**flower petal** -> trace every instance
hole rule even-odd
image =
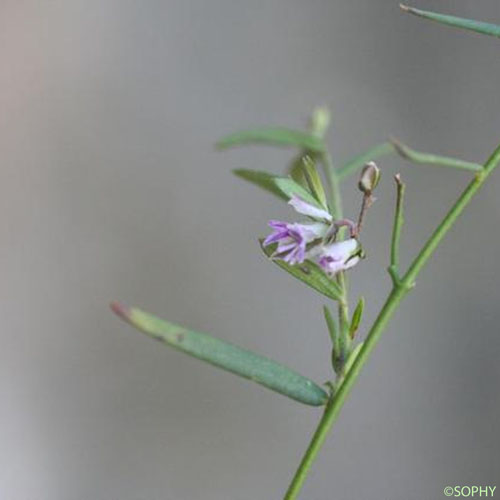
[[[326,272],[333,275],[340,271],[348,270],[359,262],[360,258],[357,252],[359,252],[360,246],[359,242],[356,239],[352,238],[347,240],[335,243],[322,247],[318,263]]]
[[[346,260],[354,253],[359,249],[359,242],[354,238],[350,238],[350,239],[338,242],[333,243],[324,247],[322,254],[331,258],[336,261],[337,260]]]
[[[297,196],[293,194],[288,203],[300,214],[306,215],[319,220],[325,220],[331,222],[333,217],[325,210],[308,203]]]

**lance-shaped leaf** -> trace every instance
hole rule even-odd
[[[393,137],[390,139],[395,151],[403,158],[407,160],[415,163],[456,168],[478,172],[483,170],[483,166],[476,163],[454,158],[421,152],[412,149],[408,146],[397,139]]]
[[[301,153],[295,157],[290,163],[287,169],[288,175],[298,184],[307,189],[308,187],[307,180],[306,180],[303,168],[303,161],[304,153]]]
[[[288,200],[294,195],[311,204],[319,208],[323,208],[317,200],[306,189],[290,178],[271,174],[267,172],[243,169],[239,169],[232,171],[235,175],[256,185],[278,196],[283,199]]]
[[[233,133],[223,138],[216,143],[217,149],[226,149],[239,146],[251,144],[264,144],[276,146],[291,146],[300,148],[315,152],[320,152],[324,151],[324,145],[321,138],[309,133],[291,129],[279,127],[265,127]]]
[[[353,339],[357,331],[361,322],[364,310],[365,302],[364,296],[360,298],[354,311],[351,322],[349,332],[350,337]]]
[[[330,310],[327,306],[323,306],[323,309],[325,320],[333,346],[334,345],[335,347],[338,342],[338,331],[337,326],[335,320],[332,315]]]
[[[308,203],[319,208],[325,209],[318,201],[315,197],[310,194],[307,190],[298,184],[292,179],[287,177],[276,177],[274,182],[281,191],[286,194],[289,199],[293,196],[297,196]]]
[[[290,197],[286,194],[276,185],[275,180],[277,176],[264,171],[251,170],[245,169],[237,169],[232,172],[237,176],[260,187],[265,190],[287,201]]]
[[[314,162],[312,158],[306,155],[302,158],[303,168],[305,176],[309,189],[313,196],[320,204],[323,208],[327,209],[327,204],[325,191],[320,177],[317,170]]]
[[[336,322],[332,315],[330,310],[327,306],[323,306],[323,310],[325,319],[329,332],[332,343],[331,360],[332,366],[334,370],[338,374],[342,372],[342,363],[339,355],[340,353],[340,341],[339,334]]]
[[[335,300],[340,300],[342,296],[342,292],[338,284],[324,273],[322,269],[315,263],[309,260],[305,260],[302,264],[291,265],[278,258],[272,258],[277,245],[271,245],[264,247],[261,240],[261,246],[266,256],[271,258],[271,261],[290,274],[325,296]]]
[[[265,357],[203,333],[196,332],[154,316],[137,308],[129,308],[117,303],[112,303],[111,307],[114,312],[130,324],[151,337],[187,354],[245,378],[249,379],[272,390],[305,404],[313,406],[320,406],[325,404],[328,398],[327,393],[315,383],[309,379],[280,364]]]
[[[499,25],[463,18],[422,10],[400,4],[401,9],[406,12],[408,12],[417,16],[438,22],[450,26],[468,30],[491,36],[500,37],[500,27]]]

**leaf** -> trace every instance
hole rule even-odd
[[[308,185],[311,193],[320,204],[323,208],[327,209],[327,205],[326,196],[322,182],[320,177],[317,171],[314,161],[308,156],[304,156],[302,159],[303,169],[306,179]]]
[[[483,166],[475,163],[459,159],[416,151],[401,142],[397,139],[393,137],[391,140],[392,145],[397,154],[398,154],[403,158],[411,162],[422,164],[449,167],[468,170],[478,172],[483,170]]]
[[[424,18],[454,27],[476,32],[482,34],[498,37],[500,37],[500,25],[477,21],[470,19],[463,18],[426,11],[400,4],[400,8],[404,11],[415,15]]]
[[[295,195],[310,204],[320,208],[324,209],[316,199],[304,188],[295,182],[293,179],[285,177],[276,177],[274,182],[278,188],[290,198]]]
[[[325,319],[329,332],[332,343],[335,346],[337,342],[338,338],[338,333],[336,324],[334,319],[329,308],[327,306],[323,306],[323,310]]]
[[[342,293],[338,284],[324,273],[322,269],[315,263],[309,260],[304,261],[303,264],[291,265],[280,259],[271,258],[271,261],[286,271],[293,276],[306,284],[320,293],[334,300],[340,300]],[[271,245],[264,247],[261,240],[261,247],[267,257],[271,257],[277,245]]]
[[[360,298],[354,311],[351,322],[349,333],[351,339],[353,339],[358,329],[361,322],[364,310],[365,302],[364,296]]]
[[[260,171],[243,169],[237,169],[232,172],[239,177],[260,187],[265,190],[274,194],[284,200],[288,202],[289,197],[276,185],[275,180],[277,176],[264,171]]]
[[[331,359],[331,363],[334,370],[337,374],[341,373],[343,364],[339,356],[340,352],[340,340],[337,325],[335,320],[332,315],[330,310],[327,306],[323,306],[323,310],[325,319],[329,332],[332,343]]]
[[[298,184],[291,178],[271,174],[264,171],[259,171],[243,169],[237,169],[232,172],[239,177],[244,179],[276,195],[285,200],[289,200],[294,195],[299,197],[305,201],[319,208],[323,208],[315,198],[304,188]]]
[[[151,337],[187,354],[257,383],[302,403],[313,406],[320,406],[325,404],[328,398],[327,393],[315,383],[290,369],[278,363],[260,355],[215,338],[203,333],[196,332],[166,321],[152,315],[137,308],[127,308],[114,302],[111,306],[113,311],[128,323]]]
[[[292,146],[301,148],[315,152],[323,152],[325,148],[321,138],[306,132],[278,127],[267,127],[265,128],[258,128],[234,133],[227,136],[218,141],[216,145],[218,149],[225,149],[250,144],[265,144],[277,146]]]
[[[288,168],[288,173],[291,178],[298,184],[307,189],[308,185],[305,176],[303,168],[303,155],[302,153],[295,157],[292,161]]]
[[[419,152],[412,149],[398,140],[392,137],[389,142],[383,143],[374,147],[350,160],[341,167],[338,172],[338,176],[342,180],[354,173],[368,162],[377,158],[388,155],[395,152],[405,159],[417,163],[451,167],[475,171],[482,171],[482,166],[476,163],[471,162],[454,158]]]

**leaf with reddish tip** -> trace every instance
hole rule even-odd
[[[110,307],[117,315],[133,326],[151,337],[187,354],[245,378],[249,379],[272,390],[305,404],[313,406],[320,406],[325,404],[328,398],[327,393],[313,381],[278,363],[263,356],[200,332],[196,332],[166,321],[152,315],[137,308],[129,308],[114,302]]]
[[[404,11],[420,17],[451,26],[495,37],[500,37],[500,25],[477,21],[469,19],[422,10],[404,5],[400,3],[400,8]]]

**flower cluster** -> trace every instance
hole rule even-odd
[[[330,213],[323,209],[313,205],[296,196],[292,196],[289,203],[297,212],[310,218],[315,222],[308,223],[290,223],[282,221],[271,220],[268,225],[274,230],[263,242],[264,247],[273,244],[277,245],[272,257],[283,260],[291,265],[299,264],[308,259],[315,259],[324,271],[332,276],[341,271],[349,269],[358,263],[362,255],[362,249],[356,237],[357,227],[355,223],[347,219],[334,220]],[[347,226],[350,231],[350,237],[342,241],[335,241],[338,231],[341,226]]]

